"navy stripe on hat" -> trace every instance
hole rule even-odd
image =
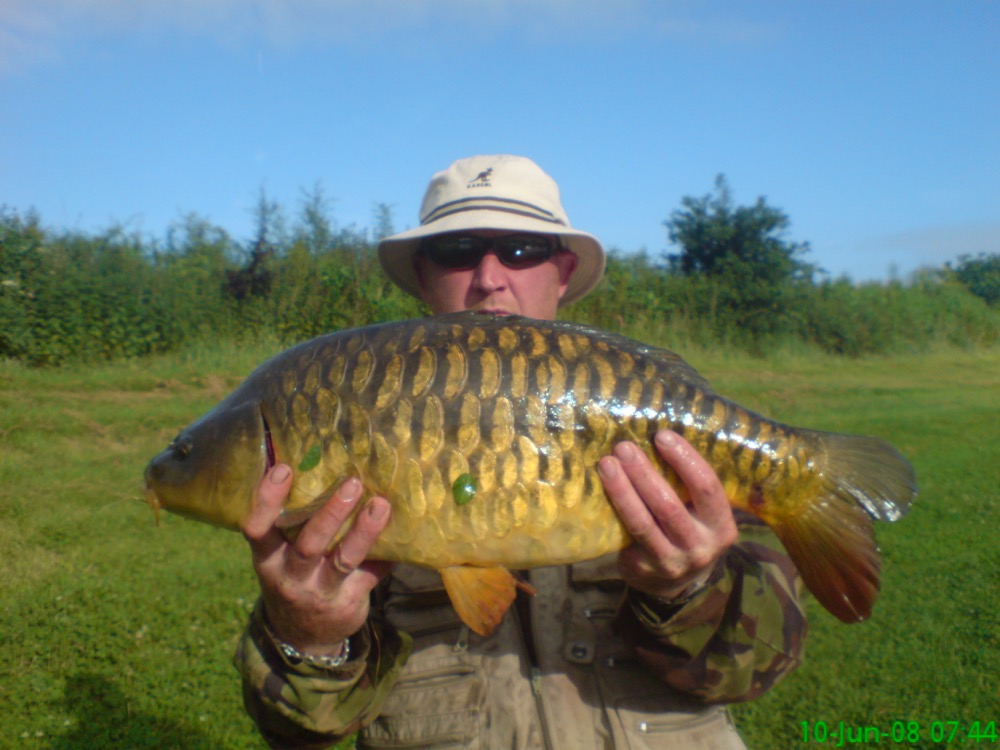
[[[501,211],[525,216],[553,223],[564,224],[552,212],[528,202],[505,198],[486,196],[475,196],[445,203],[438,206],[423,219],[422,224],[428,224],[449,215],[465,211],[484,210]]]

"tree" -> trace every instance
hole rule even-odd
[[[996,253],[988,254],[980,253],[976,258],[966,254],[959,256],[955,265],[948,261],[945,265],[955,279],[964,285],[973,294],[983,299],[991,306],[1000,304],[1000,254]]]
[[[274,276],[273,263],[285,234],[283,213],[278,202],[269,199],[261,187],[257,205],[254,212],[257,226],[255,239],[250,243],[247,260],[241,268],[227,270],[227,291],[235,300],[243,300],[250,297],[264,297],[269,293]]]
[[[321,184],[317,182],[310,191],[303,191],[301,206],[301,219],[295,233],[294,242],[304,244],[310,254],[317,256],[333,247],[335,243],[335,228],[330,206]]]
[[[688,196],[682,199],[683,210],[675,211],[665,223],[671,242],[681,247],[681,253],[666,255],[670,266],[686,275],[701,274],[718,277],[738,276],[774,283],[811,279],[815,267],[798,258],[809,251],[809,243],[791,243],[782,238],[791,222],[781,210],[769,206],[761,196],[753,206],[735,206],[731,191],[725,176],[720,173],[715,180],[716,194],[696,198]]]
[[[791,223],[782,210],[769,206],[762,196],[751,206],[736,206],[725,175],[719,174],[715,182],[715,193],[698,198],[688,196],[682,199],[682,209],[675,211],[665,223],[670,241],[681,248],[678,254],[665,254],[669,266],[674,272],[693,277],[698,276],[710,282],[711,294],[699,314],[716,322],[716,327],[738,331],[754,339],[780,329],[779,319],[791,309],[793,299],[812,279],[815,268],[799,258],[810,250],[808,243],[791,243],[782,236]]]
[[[395,234],[392,207],[384,202],[380,202],[375,205],[373,216],[374,222],[374,240],[377,242],[389,236]]]

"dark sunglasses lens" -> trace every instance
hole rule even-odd
[[[444,268],[455,269],[471,269],[478,265],[491,243],[483,238],[472,236],[455,236],[443,235],[432,238],[425,242],[423,249],[424,254],[434,263]]]
[[[554,250],[552,242],[549,238],[537,235],[514,235],[491,238],[472,235],[441,235],[425,239],[421,249],[424,255],[434,263],[443,268],[467,270],[476,267],[482,260],[486,252],[493,248],[499,259],[505,266],[515,269],[527,268],[545,262],[552,257]]]
[[[529,236],[510,236],[498,238],[496,242],[496,251],[499,258],[504,265],[513,268],[525,268],[540,264],[550,259],[553,253],[552,241],[545,237],[527,235]]]

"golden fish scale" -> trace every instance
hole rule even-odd
[[[821,455],[793,432],[708,392],[691,378],[697,378],[677,356],[630,342],[635,351],[621,350],[622,339],[606,340],[529,323],[498,320],[477,327],[428,325],[378,327],[329,338],[321,349],[290,350],[277,376],[267,377],[265,401],[279,406],[267,415],[281,459],[294,467],[319,450],[319,464],[298,472],[288,508],[308,505],[350,475],[360,476],[368,494],[386,496],[393,504],[392,521],[371,552],[373,557],[411,562],[438,568],[456,564],[502,564],[515,568],[580,560],[622,548],[629,539],[604,494],[595,465],[621,439],[634,439],[653,457],[650,438],[658,427],[671,427],[681,433],[715,467],[733,504],[763,517],[792,511],[805,493],[790,494],[788,479],[821,473]],[[474,477],[478,490],[467,504],[456,503],[451,486],[464,473]]]

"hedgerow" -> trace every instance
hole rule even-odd
[[[396,289],[382,274],[368,232],[337,230],[317,220],[314,211],[274,241],[264,226],[250,245],[235,240],[224,230],[193,214],[171,227],[163,242],[115,227],[95,235],[47,230],[35,214],[0,209],[0,356],[36,365],[54,365],[74,361],[108,361],[179,349],[192,342],[271,337],[288,344],[334,330],[426,314],[421,304]],[[814,281],[797,277],[763,291],[733,278],[681,272],[642,253],[610,252],[605,278],[591,295],[561,312],[564,318],[641,337],[644,331],[667,331],[688,343],[706,347],[725,345],[755,352],[790,343],[853,356],[874,353],[919,351],[933,345],[988,346],[998,341],[1000,312],[962,282],[961,267],[925,271],[908,282],[856,284],[847,279]]]

